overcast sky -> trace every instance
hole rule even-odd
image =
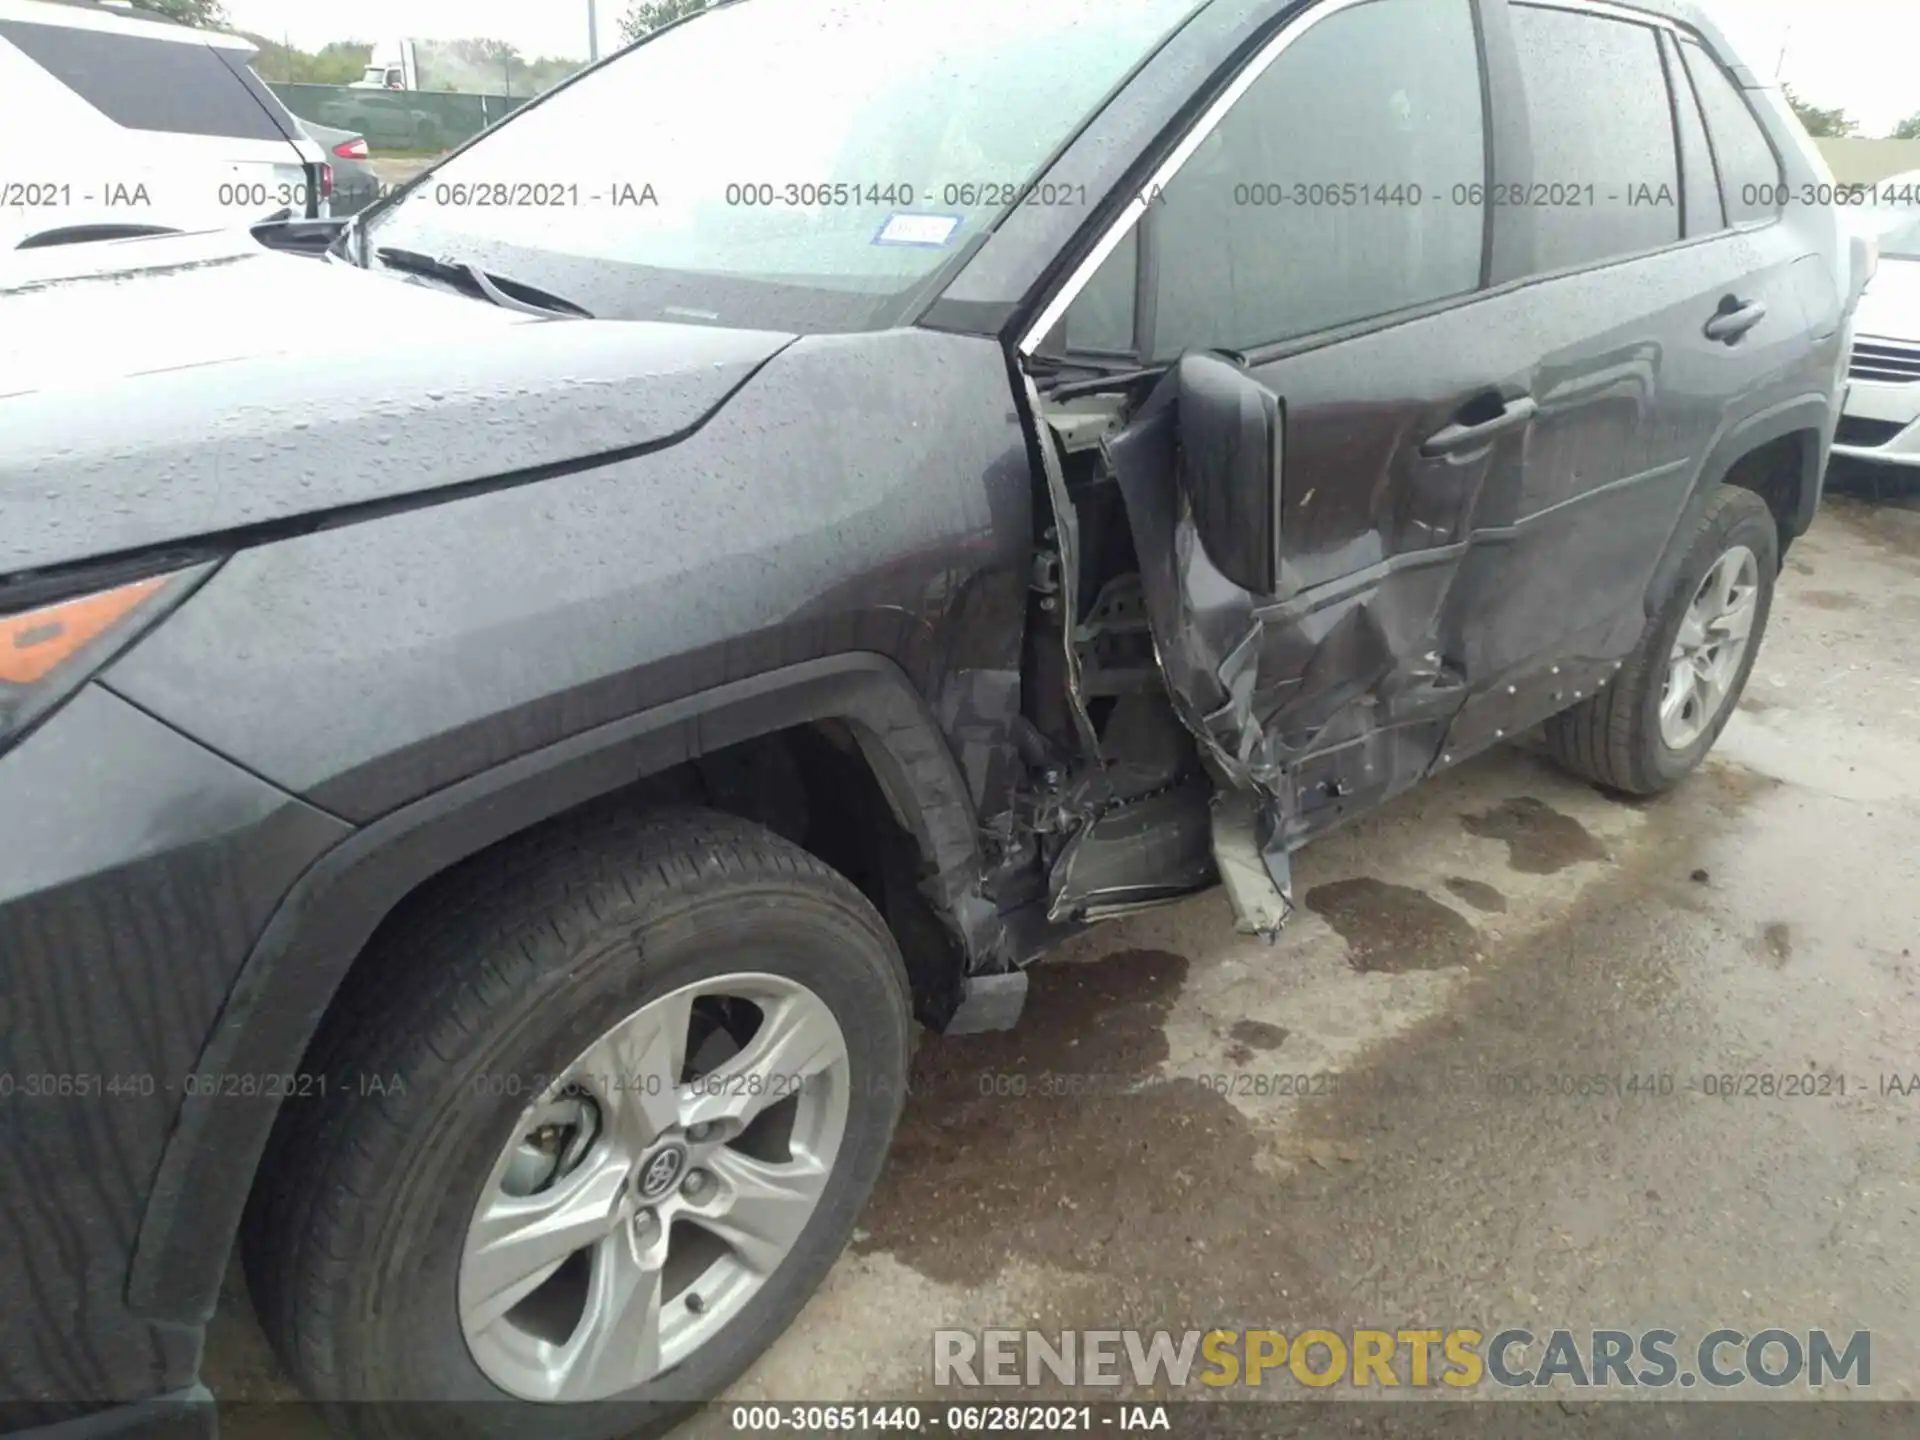
[[[1785,46],[1784,78],[1805,100],[1844,108],[1862,123],[1862,134],[1883,135],[1903,118],[1920,110],[1920,4],[1913,0],[1704,0],[1758,70],[1771,79]],[[312,50],[333,39],[494,37],[515,43],[525,55],[586,55],[588,0],[224,0],[235,25]],[[602,52],[618,45],[617,21],[628,0],[597,0]]]

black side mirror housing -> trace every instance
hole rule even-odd
[[[1242,366],[1217,354],[1194,351],[1181,356],[1176,367],[1177,399],[1178,481],[1188,499],[1197,532],[1211,562],[1229,581],[1254,594],[1272,594],[1277,587],[1279,484],[1283,459],[1284,423],[1280,398],[1257,382]]]

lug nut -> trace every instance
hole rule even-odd
[[[690,1198],[697,1198],[708,1190],[708,1177],[704,1171],[696,1169],[690,1171],[683,1183],[683,1189]]]
[[[714,1122],[699,1122],[689,1127],[686,1133],[689,1140],[696,1143],[705,1141],[713,1134],[717,1127]]]

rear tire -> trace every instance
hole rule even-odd
[[[1650,618],[1642,640],[1607,687],[1546,723],[1547,752],[1567,771],[1624,794],[1651,795],[1674,787],[1705,759],[1737,704],[1763,641],[1779,566],[1778,533],[1773,515],[1759,495],[1744,489],[1724,486],[1712,496],[1664,607]],[[1672,697],[1671,679],[1680,663],[1676,648],[1691,617],[1704,613],[1702,587],[1733,571],[1752,575],[1751,609],[1744,648],[1727,665],[1691,716],[1683,703],[1663,724],[1662,705]]]
[[[862,894],[819,860],[757,826],[704,810],[551,827],[495,848],[409,899],[369,945],[309,1053],[306,1067],[326,1088],[282,1108],[245,1222],[242,1251],[262,1327],[305,1392],[328,1405],[341,1431],[361,1436],[600,1437],[661,1431],[737,1377],[786,1328],[842,1250],[880,1172],[904,1097],[911,1025],[906,975],[892,936]],[[844,1118],[803,1217],[757,1270],[742,1300],[680,1359],[635,1388],[599,1393],[621,1404],[540,1403],[495,1383],[502,1367],[472,1335],[474,1235],[535,1104],[629,1021],[702,987],[728,994],[749,976],[768,994],[802,994],[831,1014]],[[688,1213],[650,1189],[659,1171],[646,1150],[634,1166],[613,1154],[615,1205],[655,1208],[614,1220],[614,1240],[644,1225],[681,1243]],[[752,1017],[723,998],[670,1066],[684,1077],[716,1035],[724,1058],[733,1030],[742,1062],[780,1002]],[[624,1135],[611,1102],[604,1118],[584,1123],[575,1171]],[[529,1198],[560,1190],[575,1143],[539,1128],[559,1158]],[[590,1298],[600,1251],[583,1249],[539,1287],[559,1286],[568,1265]],[[710,1188],[735,1170],[685,1156],[665,1168]],[[548,1297],[534,1322],[567,1341],[567,1322],[543,1318],[568,1302]],[[708,1303],[683,1291],[677,1303],[698,1317]],[[698,1124],[643,1141],[700,1138]],[[806,1159],[798,1138],[785,1158]]]

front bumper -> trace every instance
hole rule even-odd
[[[155,1175],[203,1046],[246,954],[274,906],[305,868],[351,829],[219,757],[95,682],[0,757],[0,1212],[0,1431],[63,1423],[108,1423],[104,1410],[191,1389],[197,1380],[205,1313],[136,1313],[127,1299],[130,1268]],[[199,1236],[223,1258],[231,1235]]]
[[[1855,342],[1849,386],[1832,453],[1849,459],[1893,466],[1920,467],[1920,348],[1867,337]]]

